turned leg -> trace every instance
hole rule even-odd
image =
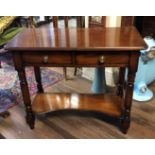
[[[17,52],[14,51],[13,56],[15,68],[18,72],[20,83],[23,99],[24,105],[25,105],[26,113],[26,121],[32,130],[34,127],[35,119],[35,115],[32,110],[31,102],[28,86],[26,78],[23,64],[21,55]]]
[[[40,67],[34,67],[35,76],[37,83],[38,93],[42,93],[43,91],[42,83],[41,80],[41,76]]]
[[[31,103],[30,95],[29,94],[28,85],[26,79],[24,70],[23,69],[21,70],[17,70],[19,75],[20,83],[23,97],[24,105],[25,103],[26,113],[26,121],[29,125],[32,130],[34,128],[35,116],[32,110]]]
[[[125,78],[125,68],[123,68],[121,67],[119,71],[119,77],[117,86],[116,91],[116,95],[122,97],[123,97],[123,93]]]
[[[128,78],[126,87],[126,91],[125,95],[124,104],[122,107],[122,114],[120,120],[120,129],[123,133],[127,133],[128,129],[130,126],[130,113],[132,101],[133,89],[134,84],[134,80],[135,74],[130,72],[129,71]]]
[[[132,103],[133,89],[134,85],[134,81],[138,65],[139,52],[137,50],[137,53],[131,52],[130,58],[128,66],[128,71],[127,80],[125,88],[125,94],[123,100],[124,102],[122,106],[122,113],[120,119],[120,129],[123,133],[127,133],[128,129],[130,126],[130,114]]]

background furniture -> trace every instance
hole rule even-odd
[[[26,17],[24,22],[27,28],[28,27],[34,27],[39,28],[41,26],[47,26],[47,24],[52,24],[54,28],[64,28],[73,27],[73,25],[74,24],[70,25],[70,20],[74,19],[76,22],[76,24],[74,26],[80,28],[80,27],[84,27],[84,16],[44,16],[44,20],[40,20],[39,17],[40,16],[29,16],[27,17]],[[65,67],[63,67],[63,72],[65,79],[66,81],[67,79],[67,68]],[[40,69],[38,67],[34,67],[35,73],[36,74],[40,75],[41,73],[40,74]],[[77,73],[77,69],[75,66],[74,75],[78,74]],[[40,86],[38,85],[39,90],[41,90],[42,91]]]
[[[105,27],[106,23],[106,16],[89,16],[89,27],[98,27],[102,28]]]
[[[120,121],[120,128],[123,133],[126,133],[130,125],[130,113],[132,102],[132,97],[135,74],[137,70],[139,54],[139,50],[144,49],[145,45],[144,41],[134,27],[115,28],[93,29],[86,28],[64,29],[56,29],[52,30],[50,26],[37,29],[26,29],[19,35],[15,37],[12,41],[7,44],[5,48],[11,52],[12,52],[14,59],[15,67],[18,72],[20,80],[24,102],[26,109],[26,121],[33,130],[34,126],[35,118],[35,113],[43,113],[51,111],[66,110],[76,109],[77,110],[94,111],[103,113],[110,117],[113,117]],[[29,66],[43,66],[84,67],[121,67],[117,90],[117,96],[108,94],[103,95],[87,94],[75,94],[58,93],[54,94],[46,93],[38,93],[31,104],[30,96],[25,76],[24,67]],[[126,85],[124,82],[124,73],[126,67],[128,70]],[[37,74],[37,81],[42,87],[40,78]]]
[[[63,28],[63,27],[58,25],[58,22],[60,19],[64,21],[64,28],[66,28],[70,27],[69,24],[69,19],[72,17],[68,16],[53,16],[53,21],[52,19],[53,23],[53,27],[56,28],[61,28],[59,27]],[[77,28],[81,28],[84,27],[84,19],[83,21],[84,17],[83,19],[84,16],[74,16],[74,18],[76,21],[76,26]],[[65,67],[63,67],[63,72],[65,76],[65,80],[67,80],[67,68]],[[75,76],[77,73],[77,67],[75,67],[74,74]]]
[[[155,29],[154,31],[155,23],[155,16],[122,16],[121,25],[121,27],[126,26],[132,26],[134,25],[143,37],[150,36],[155,39]]]

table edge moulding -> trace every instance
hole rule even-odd
[[[35,120],[35,114],[40,113],[44,113],[52,111],[71,110],[76,110],[93,111],[105,114],[105,115],[119,119],[119,125],[120,129],[123,133],[127,132],[130,125],[130,115],[132,100],[134,80],[137,69],[140,50],[144,49],[146,46],[142,38],[135,27],[111,28],[74,28],[54,29],[48,26],[37,28],[26,28],[6,45],[5,49],[12,52],[15,67],[18,72],[24,102],[26,110],[26,120],[32,130],[34,128]],[[41,81],[41,76],[39,71],[35,70],[38,92],[31,104],[31,101],[27,83],[24,69],[26,66],[49,67],[119,67],[120,69],[119,77],[116,94],[115,95],[105,94],[94,94],[62,93],[44,93]],[[128,69],[127,77],[125,81],[125,69]]]

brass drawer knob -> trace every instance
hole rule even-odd
[[[48,56],[47,55],[43,57],[43,61],[44,63],[48,63]]]
[[[105,57],[104,56],[100,56],[99,61],[100,63],[104,63],[105,61]]]

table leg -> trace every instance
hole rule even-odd
[[[116,94],[118,96],[123,97],[123,92],[125,80],[125,68],[120,67],[119,74],[118,85],[117,83]]]
[[[31,103],[31,101],[29,93],[28,86],[25,75],[24,69],[20,70],[17,69],[19,76],[21,88],[24,102],[26,110],[26,121],[29,125],[32,130],[34,128],[35,116],[32,110]]]
[[[29,125],[32,130],[34,127],[35,119],[35,115],[32,110],[31,102],[28,86],[25,73],[24,68],[23,61],[22,63],[22,58],[20,54],[17,53],[19,52],[14,52],[13,55],[14,62],[15,68],[17,71],[19,76],[20,84],[23,98],[24,106],[25,104],[26,114],[26,121]]]
[[[124,100],[124,104],[122,108],[122,115],[120,119],[120,128],[123,133],[126,133],[128,129],[130,126],[130,113],[132,101],[132,97],[133,93],[134,82],[135,74],[130,72],[129,71],[128,78],[126,88],[125,98]]]
[[[9,115],[10,117],[10,115],[9,111],[5,111],[0,113],[0,117],[5,118],[7,118]]]
[[[120,118],[120,129],[123,133],[127,133],[128,129],[130,126],[130,114],[132,103],[133,89],[134,85],[134,81],[138,65],[138,62],[139,54],[137,51],[137,54],[131,53],[130,58],[128,69],[127,81],[125,89],[125,97],[123,98],[124,100],[124,104],[122,106],[122,114]]]
[[[42,93],[43,91],[42,83],[41,80],[41,76],[40,67],[34,67],[35,76],[37,83],[38,93]]]

